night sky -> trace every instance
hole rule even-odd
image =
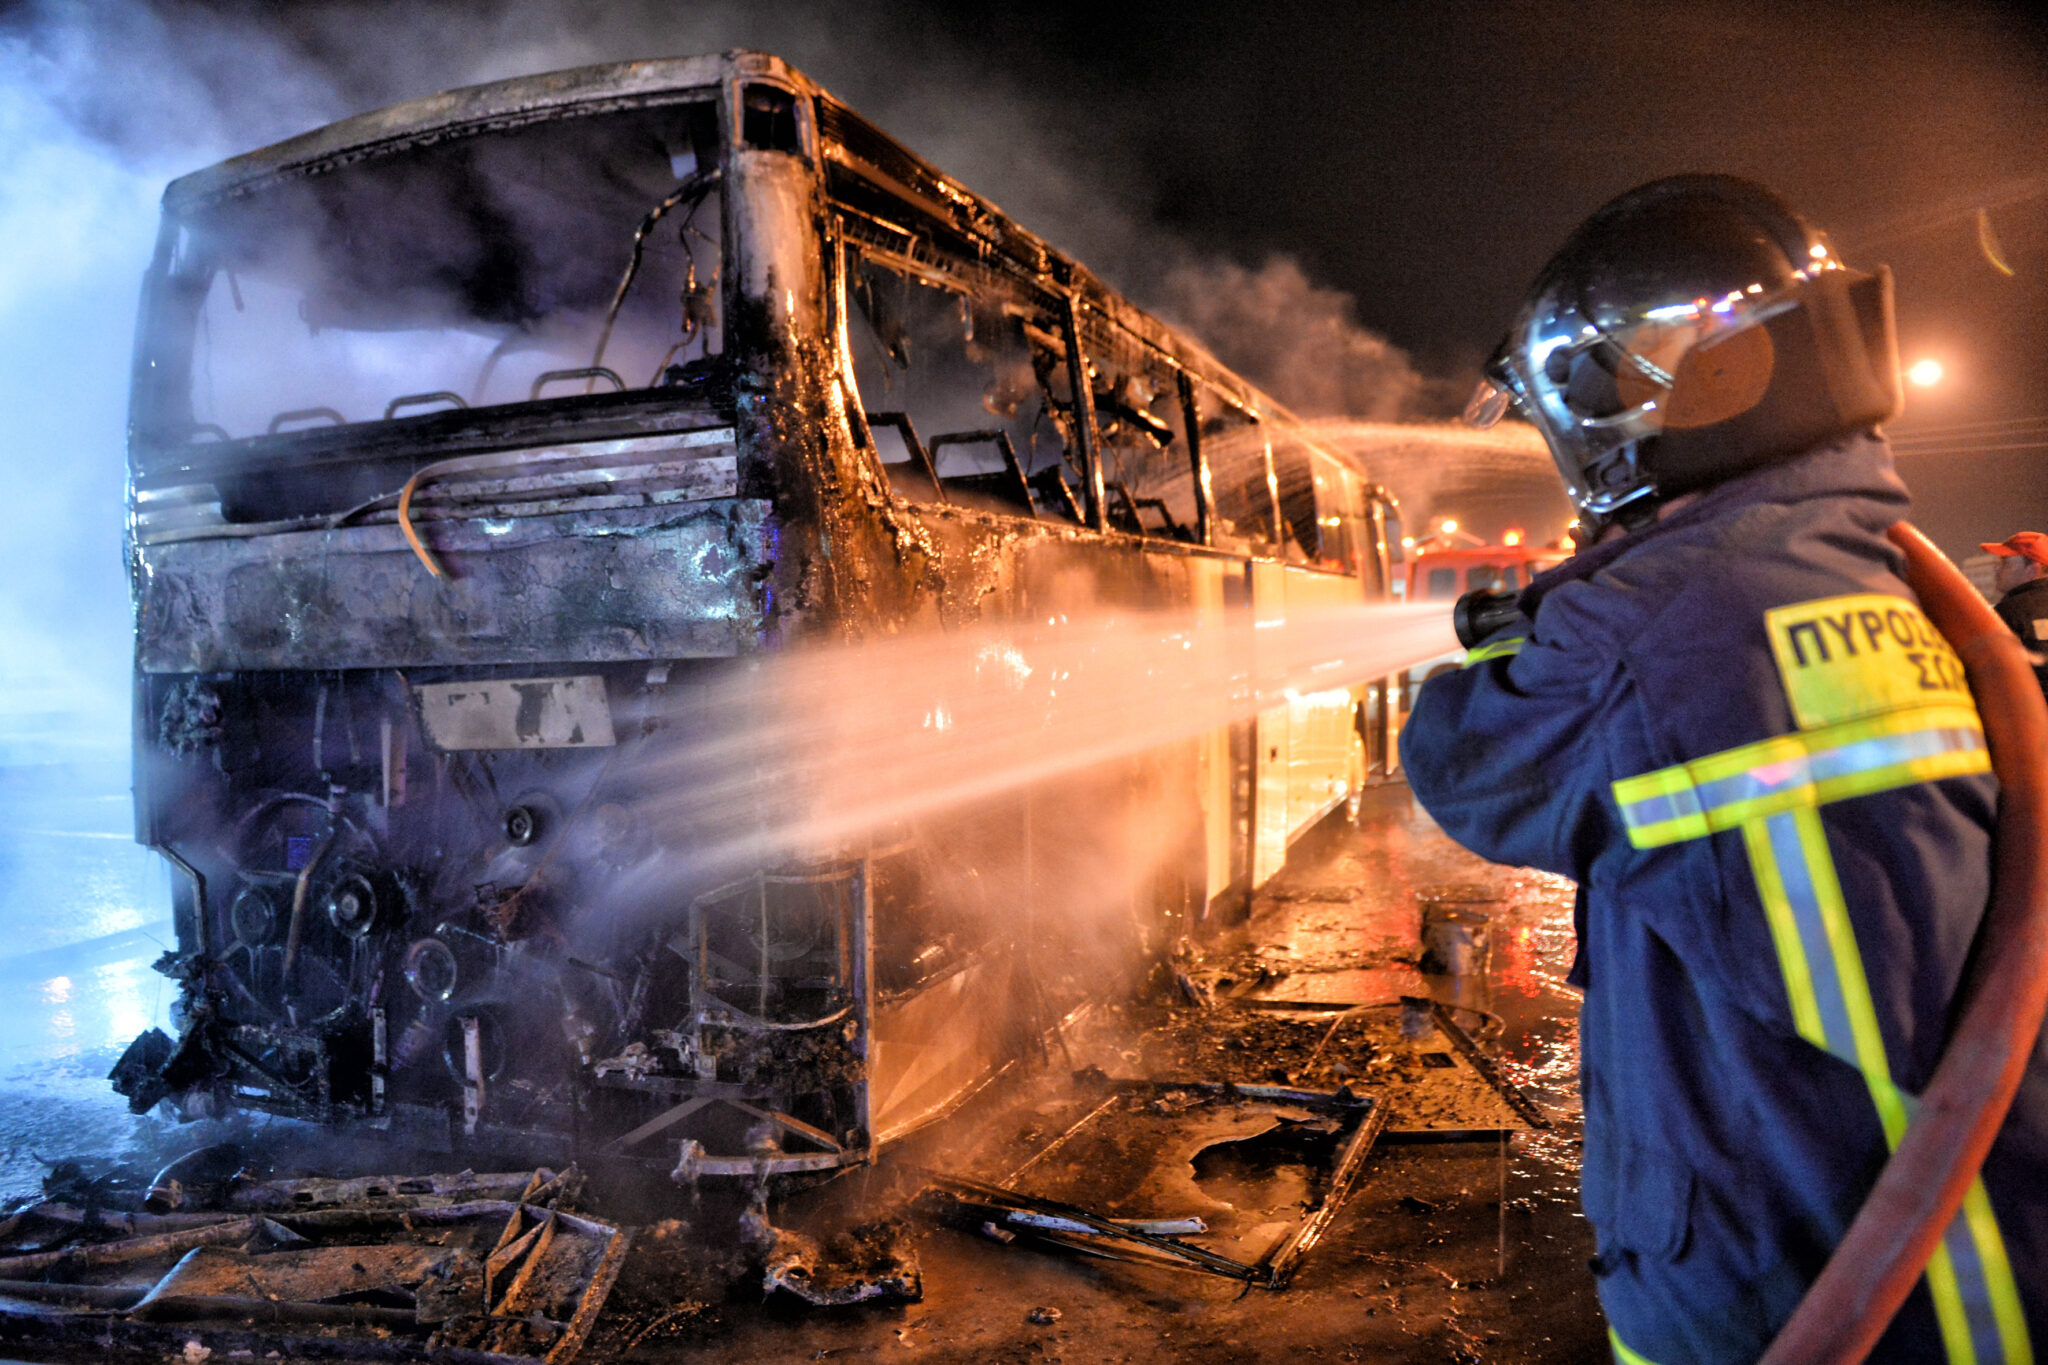
[[[1061,128],[1085,156],[1090,144],[1144,195],[1149,216],[1180,238],[1248,261],[1281,252],[1356,300],[1358,319],[1409,352],[1427,375],[1464,376],[1492,349],[1527,282],[1571,228],[1602,201],[1636,184],[1678,171],[1726,171],[1768,183],[1829,230],[1853,266],[1891,265],[1897,276],[1902,362],[1935,357],[1947,370],[1938,386],[1910,389],[1908,410],[1894,426],[1922,523],[1956,555],[2022,526],[2048,526],[2048,29],[2024,9],[1974,5],[1599,4],[1129,4],[1088,9],[1055,24],[990,10],[945,26],[964,45],[978,32],[1027,78],[1070,93],[1081,115]],[[1994,267],[1978,231],[1981,208],[2010,277]]]
[[[195,2],[0,3],[0,409],[9,413],[17,517],[0,544],[0,627],[18,641],[41,631],[106,675],[127,650],[119,522],[126,353],[158,192],[169,177],[352,113],[458,85],[600,61],[752,47],[780,53],[900,138],[1158,312],[1183,322],[1284,401],[1312,415],[1437,417],[1456,405],[1543,259],[1599,203],[1645,180],[1680,171],[1726,171],[1767,182],[1832,231],[1851,264],[1897,271],[1904,359],[1939,358],[1949,373],[1894,425],[1922,524],[1955,556],[2021,528],[2048,526],[2048,27],[2022,7],[1964,3],[1762,4],[1326,4],[1140,0],[1073,7],[904,0],[864,5],[758,0]]]

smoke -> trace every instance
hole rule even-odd
[[[1160,286],[1162,312],[1205,342],[1225,364],[1250,376],[1276,398],[1304,416],[1344,416],[1381,422],[1410,415],[1427,391],[1426,381],[1403,351],[1358,324],[1355,299],[1344,292],[1314,283],[1293,258],[1271,257],[1255,270],[1226,259],[1189,256],[1168,270]]]
[[[332,88],[262,35],[195,7],[160,13],[135,3],[98,6],[30,5],[0,22],[0,212],[0,409],[7,414],[8,523],[0,549],[0,763],[119,757],[127,749],[130,616],[120,542],[128,381],[138,286],[151,251],[162,185],[176,173],[346,111]]]
[[[5,460],[9,497],[7,530],[0,536],[0,762],[59,756],[52,729],[115,752],[125,740],[125,590],[119,548],[125,382],[136,287],[154,219],[155,179],[81,131],[50,96],[63,65],[12,39],[0,39],[0,144],[10,149],[0,163],[0,400],[8,419]]]

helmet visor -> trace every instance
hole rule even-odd
[[[1461,419],[1465,425],[1476,428],[1489,428],[1500,422],[1515,401],[1515,393],[1503,382],[1487,376],[1481,379],[1463,409]]]

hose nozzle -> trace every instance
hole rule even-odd
[[[1453,626],[1460,644],[1469,650],[1498,630],[1515,622],[1521,616],[1516,605],[1518,594],[1512,590],[1476,589],[1466,593],[1458,599],[1453,608]]]

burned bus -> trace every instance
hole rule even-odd
[[[704,688],[759,660],[824,642],[1019,620],[1102,603],[1231,611],[1249,622],[1387,595],[1386,497],[1244,381],[770,55],[745,53],[600,66],[458,90],[352,118],[174,181],[142,301],[132,389],[129,548],[136,611],[135,774],[138,837],[174,867],[176,1039],[152,1029],[114,1073],[132,1106],[189,1118],[252,1111],[438,1139],[476,1153],[599,1154],[697,1176],[827,1172],[857,1163],[951,1107],[1020,1056],[1075,997],[1095,950],[1043,916],[1029,935],[987,901],[1028,902],[1044,865],[1115,826],[1096,817],[1121,802],[1168,814],[1176,833],[1121,928],[1150,950],[1239,911],[1298,835],[1357,791],[1367,759],[1355,690],[1294,697],[1251,720],[1066,787],[737,866],[688,857],[692,828],[638,816],[676,771],[644,760],[702,736]]]

